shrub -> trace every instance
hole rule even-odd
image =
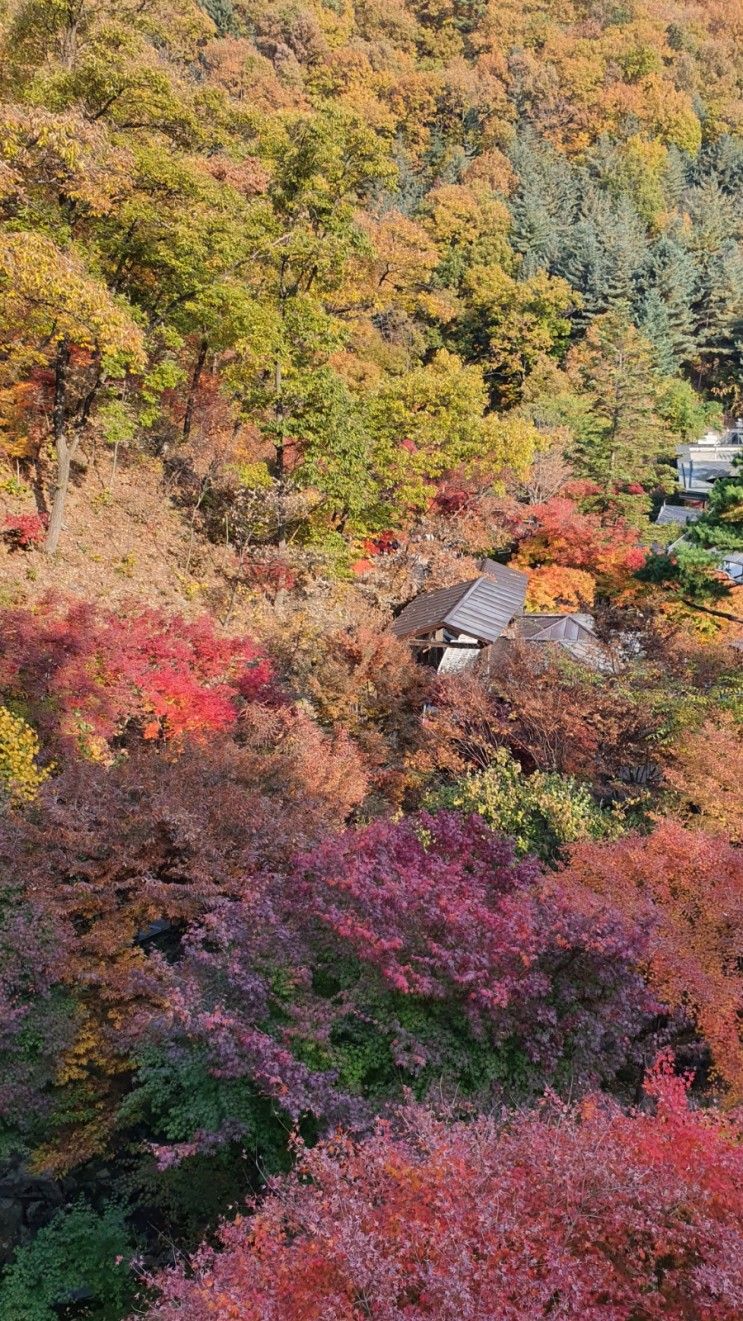
[[[73,600],[48,599],[35,609],[6,609],[1,620],[4,644],[0,662],[0,689],[26,704],[40,733],[53,743],[72,740],[89,755],[105,755],[110,740],[135,731],[150,739],[161,737],[173,739],[234,728],[246,702],[274,699],[271,668],[259,648],[249,638],[220,637],[208,616],[191,622],[130,603],[113,612]]]
[[[99,1215],[81,1202],[57,1213],[51,1222],[40,1229],[31,1243],[20,1248],[0,1285],[0,1314],[14,1321],[59,1321],[61,1307],[74,1304],[85,1306],[84,1315],[92,1321],[113,1321],[121,1316],[133,1296],[133,1279],[130,1268],[133,1246],[126,1227],[123,1209],[111,1203]]]
[[[13,803],[31,802],[35,799],[41,786],[50,774],[50,768],[38,768],[39,741],[35,731],[19,716],[15,715],[4,706],[0,706],[0,786]]]
[[[740,1030],[743,1001],[743,979],[740,963],[743,922],[743,851],[728,844],[722,836],[683,828],[672,820],[665,820],[647,837],[631,833],[613,843],[601,845],[585,842],[574,846],[563,881],[606,897],[632,920],[647,924],[650,934],[645,964],[649,981],[666,1004],[689,1015],[710,1046],[718,1077],[728,1086],[731,1100],[739,1102],[743,1096],[743,1043]]]
[[[536,771],[526,777],[519,764],[503,747],[494,750],[491,764],[486,770],[459,778],[430,797],[427,806],[449,808],[468,813],[478,813],[494,831],[513,837],[518,853],[534,853],[545,861],[553,861],[564,845],[583,839],[597,839],[616,836],[623,829],[621,812],[601,810],[585,786],[570,776]]]
[[[400,1132],[382,1124],[374,1136],[358,1145],[337,1136],[308,1153],[300,1147],[298,1171],[274,1183],[271,1194],[251,1220],[240,1217],[222,1230],[222,1252],[204,1246],[190,1263],[159,1275],[160,1300],[148,1312],[149,1321],[210,1321],[217,1315],[237,1321],[331,1321],[461,1320],[536,1321],[560,1316],[568,1321],[662,1320],[737,1321],[743,1307],[743,1152],[739,1130],[688,1109],[685,1081],[674,1077],[666,1059],[651,1074],[645,1087],[656,1111],[628,1113],[593,1097],[577,1109],[547,1108],[500,1123],[490,1117],[449,1126],[414,1108],[401,1118]]]
[[[35,549],[43,543],[46,533],[48,518],[46,514],[32,513],[34,514],[11,514],[6,516],[3,525],[3,533],[12,549],[29,550]]]

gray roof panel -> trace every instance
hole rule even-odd
[[[440,627],[445,623],[448,614],[466,593],[476,580],[467,581],[418,596],[409,603],[392,623],[392,631],[400,638],[412,637],[418,633],[427,633]]]
[[[664,503],[659,512],[656,521],[657,525],[686,525],[697,520],[703,511],[690,506],[669,505]]]
[[[449,626],[489,642],[496,641],[513,617],[523,612],[528,575],[500,566],[501,571],[498,577],[491,573],[478,579],[467,593],[448,615],[446,621]]]
[[[530,641],[566,641],[595,640],[594,621],[590,615],[579,612],[568,614],[548,614],[526,615],[514,622],[513,636]]]
[[[392,629],[397,636],[403,638],[433,631],[442,626],[473,636],[484,642],[492,642],[497,639],[514,616],[522,614],[528,579],[528,574],[491,562],[487,573],[475,579],[433,592],[414,599],[393,622]]]

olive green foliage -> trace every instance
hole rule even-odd
[[[515,1098],[539,1089],[538,1071],[533,1067],[522,1044],[514,1036],[496,1044],[475,1031],[464,1009],[450,1001],[444,1004],[390,991],[366,976],[363,967],[353,959],[337,960],[320,967],[313,974],[313,989],[328,1000],[361,999],[364,1011],[354,1010],[337,1018],[322,1048],[312,1039],[295,1045],[300,1058],[312,1068],[334,1069],[342,1085],[351,1092],[380,1101],[392,1095],[402,1098],[404,1090],[422,1100],[441,1087],[442,1078],[456,1077],[457,1094],[465,1100],[480,1098],[496,1085]]]
[[[463,777],[431,794],[428,805],[432,808],[453,808],[459,811],[480,814],[493,830],[512,837],[520,854],[534,854],[546,861],[554,861],[565,845],[584,839],[616,838],[623,831],[623,816],[619,809],[606,809],[597,805],[588,788],[570,776],[536,771],[528,776],[503,747],[495,752],[491,765],[484,771]]]

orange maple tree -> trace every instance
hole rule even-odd
[[[741,960],[743,953],[743,852],[728,843],[723,836],[686,829],[672,820],[663,820],[649,837],[632,834],[609,844],[580,843],[572,849],[567,873],[579,884],[611,898],[616,907],[632,918],[649,922],[651,933],[646,971],[651,985],[666,1004],[689,1015],[710,1046],[716,1074],[726,1087],[729,1100],[737,1102],[743,1098],[743,1045],[740,1034],[743,987]]]
[[[530,570],[525,607],[530,611],[551,610],[563,611],[578,610],[591,606],[594,600],[596,585],[593,575],[582,569],[568,568],[552,564]]]
[[[684,735],[672,750],[672,760],[664,775],[677,794],[688,825],[726,833],[734,844],[743,844],[743,796],[740,791],[743,780],[743,744],[739,729],[729,716],[720,715],[713,719],[707,720],[700,728]]]

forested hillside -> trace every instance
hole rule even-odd
[[[434,1319],[438,1321],[736,1321],[743,1313],[743,857],[743,589],[724,565],[743,552],[743,468],[739,458],[683,520],[655,522],[664,501],[679,506],[676,451],[743,414],[743,3],[729,0],[0,0],[0,1317],[15,1321]],[[424,666],[390,625],[415,596],[475,579],[484,563],[525,574],[525,614],[472,665]],[[535,644],[534,620],[560,625],[570,615],[591,647]]]

